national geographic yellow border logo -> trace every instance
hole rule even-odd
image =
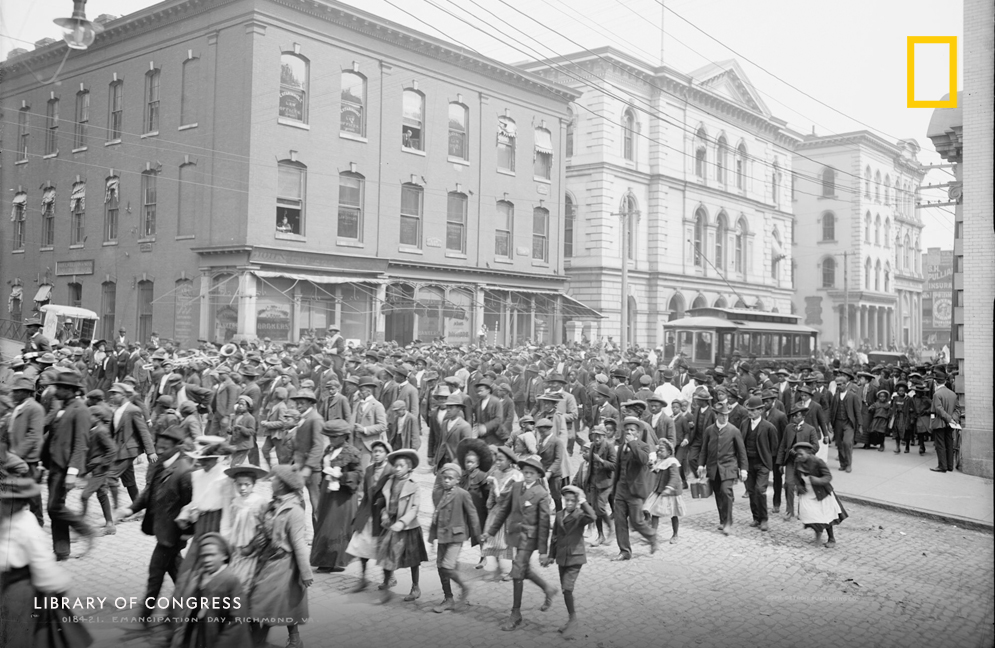
[[[957,108],[957,36],[907,36],[907,72],[908,76],[907,89],[907,104],[909,108]],[[950,72],[950,82],[949,99],[945,101],[941,100],[930,101],[926,100],[915,101],[914,82],[915,44],[945,44],[949,45]]]

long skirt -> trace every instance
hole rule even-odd
[[[350,491],[323,491],[320,498],[310,560],[312,566],[328,569],[346,567],[350,561],[346,551],[351,538],[351,525],[357,509],[356,498]]]
[[[507,545],[505,526],[503,523],[494,535],[489,537],[487,541],[482,548],[482,554],[485,556],[493,556],[499,559],[513,559],[513,548]],[[489,529],[496,515],[497,506],[488,513],[483,529]]]
[[[302,624],[307,622],[309,613],[308,608],[307,591],[302,582],[300,572],[293,553],[280,550],[268,550],[260,557],[258,567],[249,596],[249,615],[253,621],[269,626],[282,625]]]
[[[838,524],[849,517],[834,491],[830,493],[821,500],[817,499],[815,493],[810,489],[804,493],[799,495],[799,521],[803,523],[804,527],[820,532],[829,526]]]
[[[377,558],[378,542],[372,531],[373,525],[372,518],[369,518],[361,531],[355,532],[352,536],[346,549],[347,554],[355,558],[370,560],[374,560]]]
[[[642,510],[649,513],[652,516],[664,519],[669,519],[675,517],[683,517],[686,513],[686,503],[683,494],[679,495],[665,495],[658,493],[651,493],[644,502]]]
[[[380,538],[377,555],[377,561],[382,569],[390,571],[407,568],[416,567],[428,560],[426,547],[420,526],[415,528],[395,532],[388,529]]]

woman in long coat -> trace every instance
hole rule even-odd
[[[317,520],[310,557],[311,565],[317,568],[318,574],[344,570],[350,559],[346,551],[352,536],[352,524],[357,508],[357,500],[362,480],[360,451],[347,442],[352,426],[344,420],[332,420],[324,424],[323,433],[328,439],[329,444],[322,459],[322,478],[320,486],[321,495],[316,515]]]
[[[386,441],[376,440],[371,445],[372,461],[365,471],[362,486],[362,497],[356,514],[352,522],[352,537],[346,550],[349,555],[359,559],[361,564],[361,580],[353,590],[354,594],[363,591],[368,585],[366,574],[368,560],[376,560],[377,556],[379,538],[382,534],[381,515],[383,500],[379,497],[382,487],[392,474],[393,468],[385,459],[392,451],[392,447]]]
[[[307,588],[314,582],[304,538],[305,526],[303,491],[304,485],[303,477],[288,465],[277,465],[271,473],[273,498],[261,519],[259,531],[251,549],[258,557],[258,566],[249,594],[249,611],[253,641],[256,646],[265,646],[269,628],[275,625],[287,625],[289,636],[287,647],[294,648],[303,646],[297,627],[308,620]]]

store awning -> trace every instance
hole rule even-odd
[[[56,195],[56,191],[54,187],[49,187],[44,190],[42,201],[42,205],[45,206],[55,202]]]
[[[360,277],[319,275],[270,271],[256,270],[252,273],[261,278],[282,278],[300,281],[306,281],[318,284],[372,283],[373,284],[385,284],[389,282],[389,279],[383,278],[368,278]]]
[[[80,210],[85,209],[85,183],[80,182],[73,185],[73,186],[70,198],[70,211],[72,212],[76,211],[77,204],[79,204]]]
[[[573,298],[565,294],[560,296],[562,297],[562,310],[564,314],[569,317],[584,318],[592,318],[601,319],[606,317],[592,308]]]
[[[119,179],[117,176],[113,176],[107,179],[105,189],[105,203],[111,202],[113,200],[118,198],[119,184]]]
[[[34,298],[33,302],[45,302],[50,300],[53,286],[49,284],[42,284],[39,288]]]
[[[12,203],[11,222],[16,222],[20,210],[26,204],[27,198],[27,194],[22,192],[15,194]]]
[[[535,146],[537,152],[552,155],[553,153],[553,149],[551,137],[551,133],[547,130],[538,128],[535,131]]]

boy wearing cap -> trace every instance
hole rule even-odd
[[[546,473],[548,487],[557,511],[562,510],[562,502],[560,496],[561,486],[563,482],[563,464],[566,453],[566,447],[562,438],[553,432],[554,422],[547,418],[541,418],[536,424],[537,436],[537,452]]]
[[[534,551],[540,551],[540,561],[546,561],[550,526],[549,493],[538,481],[545,471],[538,458],[529,457],[518,461],[524,480],[513,485],[509,497],[500,501],[492,512],[493,517],[481,540],[485,543],[507,520],[506,539],[509,546],[515,549],[511,574],[513,582],[513,606],[510,618],[500,629],[512,632],[522,624],[521,605],[524,581],[528,579],[544,590],[545,600],[539,610],[547,612],[557,591],[546,583],[529,565]]]
[[[580,484],[588,500],[593,503],[598,537],[590,546],[594,547],[609,544],[613,529],[609,498],[612,488],[612,481],[616,466],[616,453],[614,444],[606,441],[607,429],[599,425],[589,431],[590,443],[585,451],[588,468],[585,480]]]
[[[448,463],[443,465],[439,475],[442,489],[439,493],[433,493],[433,499],[438,498],[429,533],[429,542],[438,540],[437,557],[437,566],[444,593],[444,601],[432,610],[438,614],[447,610],[458,611],[466,606],[470,589],[458,573],[458,557],[463,543],[468,539],[475,545],[484,541],[481,532],[479,516],[469,493],[457,485],[462,475],[462,470],[457,464]],[[458,604],[454,600],[450,581],[454,581],[461,586],[461,594]]]
[[[248,396],[240,396],[236,402],[234,413],[228,433],[230,442],[233,448],[230,466],[238,466],[246,460],[250,451],[255,446],[256,424],[255,417],[249,412],[252,402]]]
[[[560,584],[568,614],[568,622],[558,630],[566,637],[572,636],[577,624],[573,591],[582,566],[586,563],[586,554],[584,544],[584,534],[586,527],[596,519],[595,512],[584,498],[584,492],[576,486],[568,485],[563,488],[564,509],[557,512],[552,529],[549,552],[546,559],[543,563],[544,567],[555,561],[558,566]]]
[[[806,422],[806,415],[808,406],[802,403],[796,403],[791,412],[790,424],[786,427],[777,452],[776,464],[784,476],[785,494],[787,513],[785,517],[786,522],[792,519],[796,516],[795,499],[795,453],[793,449],[796,443],[804,442],[811,445],[813,454],[818,452],[820,434],[815,428]]]
[[[388,420],[385,408],[373,395],[378,385],[377,379],[367,377],[360,381],[358,389],[358,399],[350,420],[353,426],[353,443],[360,452],[361,464],[363,471],[369,465],[372,455],[372,443],[377,440],[386,441],[386,436]]]

